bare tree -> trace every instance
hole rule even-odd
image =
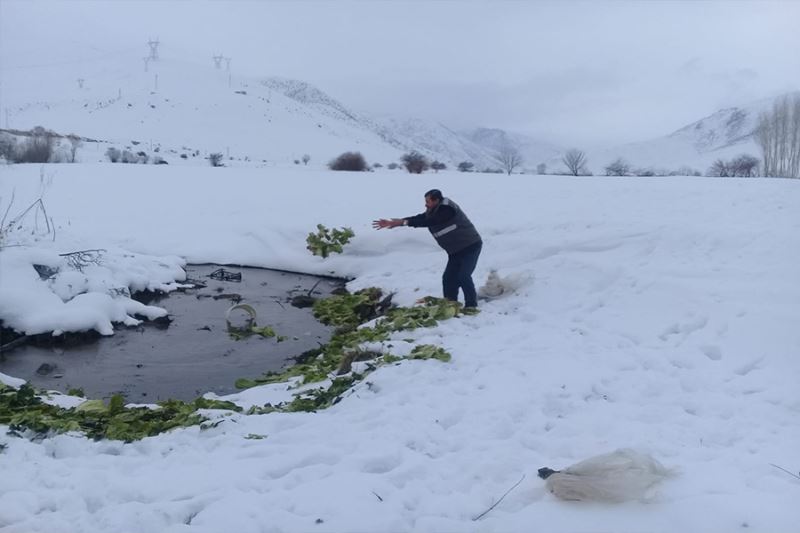
[[[728,163],[721,159],[717,159],[717,160],[713,162],[711,166],[707,172],[707,176],[714,177],[728,177],[732,175]]]
[[[302,157],[302,161],[304,165],[307,165],[311,158],[312,157],[308,154],[304,154]]]
[[[537,174],[541,175],[545,175],[547,172],[547,165],[544,163],[539,163],[536,168]]]
[[[733,176],[744,177],[752,177],[757,175],[759,159],[753,156],[744,154],[735,158],[727,164]]]
[[[605,167],[606,176],[626,176],[630,174],[631,168],[629,164],[623,158],[619,157],[618,158]]]
[[[588,162],[585,154],[583,151],[576,149],[570,149],[565,154],[562,159],[563,162],[566,166],[570,174],[574,176],[578,176],[586,173],[586,163]]]
[[[784,97],[775,101],[771,111],[761,114],[756,131],[756,139],[762,151],[763,163],[763,174],[767,176],[800,177],[800,95],[795,94],[792,98]]]
[[[16,139],[11,135],[0,131],[0,160],[4,160],[9,163],[13,162],[14,156],[16,149]]]
[[[508,175],[511,175],[514,169],[520,166],[523,161],[522,157],[518,149],[510,144],[505,144],[499,151],[496,157],[497,160]]]
[[[18,145],[13,155],[14,162],[19,163],[45,163],[50,162],[54,155],[55,141],[55,133],[40,126],[37,126],[29,132],[27,139]]]
[[[75,134],[70,134],[66,136],[66,137],[70,143],[69,152],[69,163],[76,163],[76,156],[77,150],[82,144],[81,138]]]
[[[431,167],[425,156],[416,151],[412,151],[412,152],[405,154],[400,158],[409,173],[414,173],[419,174]]]

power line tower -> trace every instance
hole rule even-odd
[[[148,59],[155,61],[159,60],[158,59],[158,47],[160,43],[157,37],[155,41],[151,39],[147,42],[150,47],[150,55]]]
[[[224,58],[224,56],[220,55],[214,55],[216,56],[212,56],[215,66],[216,69],[221,69],[221,63]]]

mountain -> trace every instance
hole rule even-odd
[[[556,145],[538,140],[522,134],[508,132],[504,130],[495,128],[478,128],[463,133],[465,137],[493,153],[499,152],[503,148],[507,146],[514,146],[521,154],[524,168],[534,170],[539,164],[544,163],[550,169],[559,161],[565,149]]]
[[[766,98],[740,106],[722,109],[687,125],[667,135],[651,140],[596,150],[588,151],[589,165],[595,174],[601,173],[603,167],[618,157],[624,158],[635,168],[650,168],[656,170],[669,171],[687,167],[703,172],[717,159],[729,159],[742,154],[748,154],[760,157],[760,150],[755,141],[754,135],[759,115],[770,110],[776,98]],[[791,96],[799,93],[791,93],[783,96]]]
[[[435,121],[387,115],[376,117],[360,114],[348,109],[339,102],[315,87],[303,81],[271,77],[260,82],[265,86],[303,105],[329,117],[345,122],[349,122],[375,134],[388,144],[404,153],[414,149],[432,159],[436,159],[455,165],[462,161],[470,161],[480,168],[497,166],[492,149],[473,142],[468,138]]]
[[[216,151],[241,164],[290,164],[309,154],[312,166],[322,166],[344,151],[360,151],[371,164],[397,162],[402,154],[414,150],[455,167],[461,161],[471,161],[477,169],[500,167],[494,156],[502,146],[511,145],[520,150],[525,171],[533,171],[543,162],[548,172],[561,171],[564,148],[525,135],[488,127],[458,132],[436,121],[398,116],[371,116],[354,110],[307,82],[276,77],[242,78],[214,66],[166,59],[145,63],[131,55],[76,64],[57,64],[18,70],[3,80],[2,102],[6,129],[26,130],[39,125],[62,134],[74,133],[97,142],[85,144],[79,154],[79,161],[105,161],[105,150],[111,146],[158,153],[170,163],[195,162]],[[721,110],[659,138],[617,146],[586,150],[589,168],[597,175],[612,161],[621,156],[635,168],[647,168],[665,172],[690,168],[703,173],[716,158],[728,159],[743,153],[760,154],[752,136],[758,115],[772,106],[772,98]]]
[[[321,165],[345,151],[360,151],[371,164],[397,162],[402,154],[414,150],[453,166],[467,159],[479,167],[496,166],[492,152],[439,123],[411,118],[376,118],[356,112],[309,83],[277,77],[246,79],[232,76],[222,69],[166,59],[148,63],[146,68],[130,59],[93,65],[82,72],[55,67],[14,77],[4,96],[7,129],[26,130],[40,125],[62,134],[73,133],[99,142],[82,147],[80,160],[104,160],[107,146],[149,151],[157,149],[160,155],[171,162],[184,153],[189,159],[215,152],[224,153],[226,158],[261,163],[290,163],[309,153],[313,165]]]

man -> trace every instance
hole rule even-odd
[[[392,228],[399,226],[427,227],[437,242],[448,254],[448,261],[442,279],[444,297],[449,300],[458,301],[459,288],[463,290],[466,308],[477,308],[477,297],[475,287],[471,276],[476,266],[482,247],[482,240],[476,229],[458,205],[448,198],[444,198],[440,190],[433,189],[425,193],[425,212],[411,217],[375,220],[372,225],[375,229]]]

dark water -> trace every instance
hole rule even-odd
[[[239,378],[260,376],[265,371],[278,370],[292,363],[290,358],[329,341],[331,330],[314,319],[309,308],[297,309],[286,301],[293,295],[306,294],[315,286],[314,297],[324,297],[342,285],[342,281],[254,268],[224,267],[217,265],[188,265],[187,277],[205,282],[207,287],[172,293],[149,303],[166,309],[173,320],[165,330],[149,323],[135,328],[117,327],[113,336],[104,337],[75,346],[50,347],[22,346],[4,353],[0,359],[0,372],[30,381],[35,387],[65,392],[72,388],[81,388],[89,398],[107,398],[121,392],[129,402],[150,402],[172,398],[189,400],[210,391],[220,394],[235,392],[234,382]],[[257,326],[271,325],[278,334],[288,338],[281,342],[256,335],[237,341],[228,336],[225,314],[235,302],[235,295],[241,296],[241,302],[251,305],[257,312]],[[220,268],[241,274],[242,282],[214,280],[207,275]],[[231,313],[233,325],[245,325],[247,316],[242,310]]]

